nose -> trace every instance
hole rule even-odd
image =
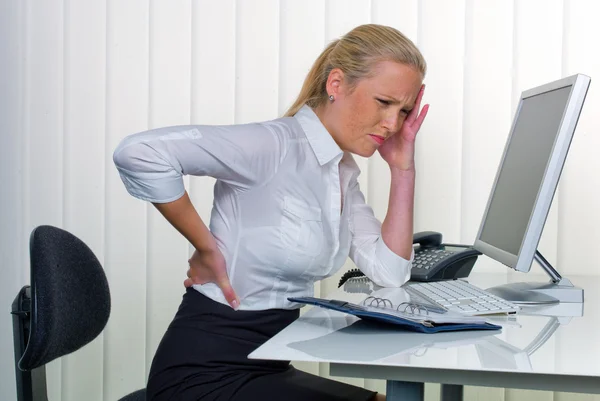
[[[400,121],[399,117],[397,113],[391,113],[387,115],[386,115],[382,121],[381,126],[390,134],[392,134],[396,132],[400,129],[399,123]]]

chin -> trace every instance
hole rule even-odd
[[[373,155],[377,149],[378,148],[363,149],[365,148],[361,149],[354,150],[350,153],[352,153],[359,156],[367,158],[373,156]]]

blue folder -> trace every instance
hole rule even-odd
[[[359,305],[339,300],[330,300],[312,297],[291,297],[287,299],[292,302],[314,305],[325,308],[342,312],[356,316],[364,320],[395,325],[403,329],[426,333],[431,333],[466,330],[499,330],[503,327],[488,322],[481,318],[468,316],[449,315],[436,313],[418,314],[392,309],[389,310]]]

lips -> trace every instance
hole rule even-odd
[[[378,145],[382,145],[384,143],[385,139],[383,137],[371,134],[369,134],[369,138],[370,136]]]

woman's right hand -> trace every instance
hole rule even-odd
[[[237,310],[239,306],[239,300],[235,292],[232,287],[227,272],[225,259],[220,251],[217,247],[216,249],[203,251],[195,250],[191,258],[188,260],[189,266],[187,273],[188,278],[184,282],[185,287],[190,287],[194,284],[198,284],[215,283],[222,291],[227,301],[233,308]]]
[[[227,274],[225,259],[217,245],[211,232],[202,221],[194,207],[186,190],[180,199],[165,203],[152,203],[160,212],[196,249],[189,261],[188,279],[184,281],[184,286],[189,287],[195,284],[205,284],[211,282],[215,283],[222,291],[226,300],[236,311],[240,304],[239,300],[232,287]]]

